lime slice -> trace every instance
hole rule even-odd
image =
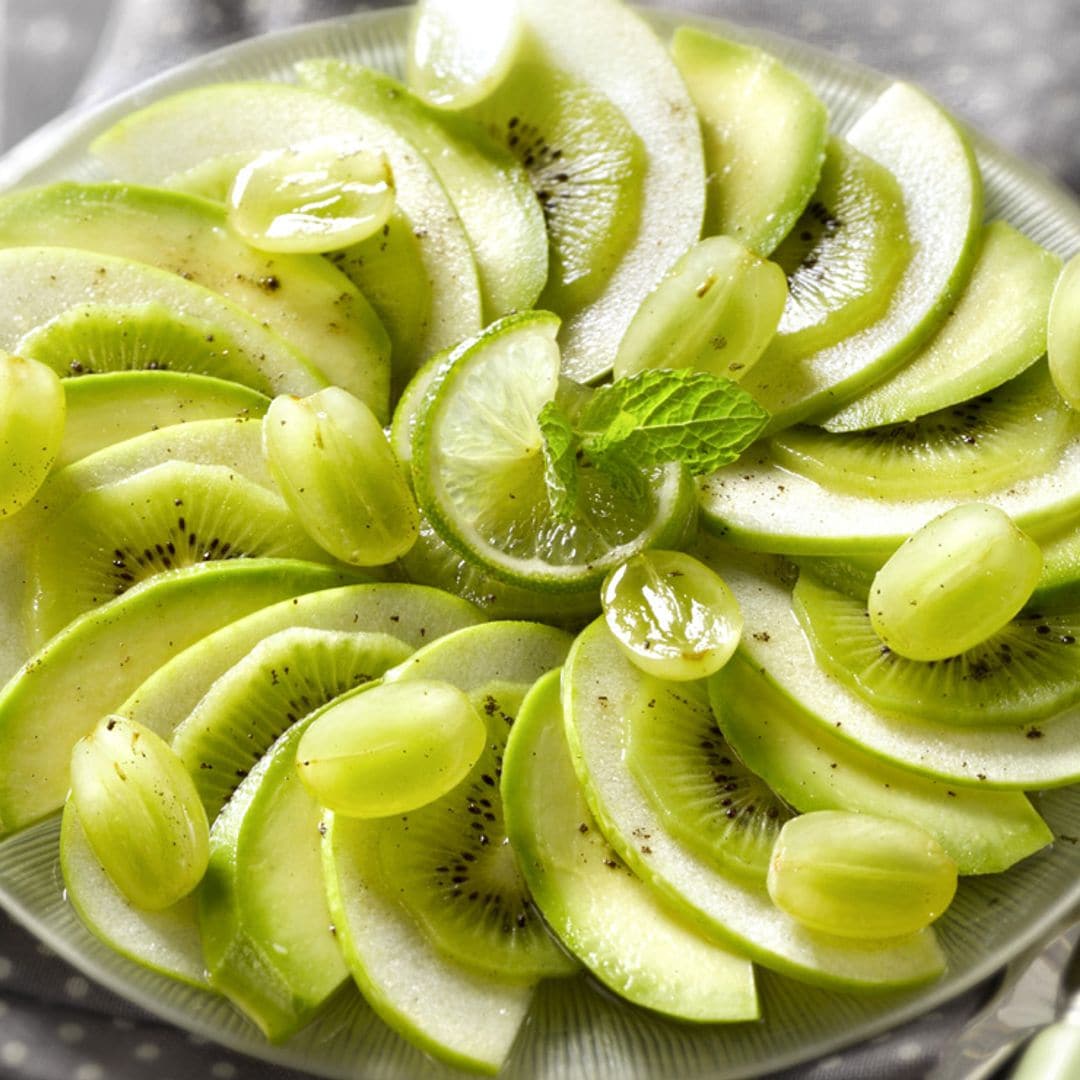
[[[642,499],[622,495],[605,473],[582,462],[577,467],[577,494],[572,510],[562,515],[553,508],[546,479],[545,442],[538,416],[560,388],[560,353],[555,340],[559,319],[546,312],[529,312],[500,319],[465,347],[453,352],[432,380],[414,438],[413,467],[418,500],[436,532],[463,556],[504,581],[547,590],[578,590],[600,582],[608,571],[646,547],[678,547],[695,515],[695,501],[689,475],[679,464],[644,471],[648,491]]]
[[[421,0],[416,6],[407,60],[409,86],[430,104],[443,109],[462,109],[482,100],[498,86],[517,54],[522,32],[520,6],[511,0]]]

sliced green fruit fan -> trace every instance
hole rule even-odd
[[[624,1031],[676,1047],[687,1072],[758,1064],[761,1037],[793,1056],[806,1023],[838,1038],[967,978],[985,948],[1016,944],[1015,920],[978,921],[988,895],[1048,913],[1038,881],[1072,889],[1079,859],[1055,838],[1076,829],[1080,700],[1080,436],[1074,414],[1080,341],[1075,248],[1048,250],[1030,218],[984,220],[983,174],[964,130],[917,87],[883,83],[856,117],[829,116],[835,88],[758,47],[686,25],[665,36],[619,0],[419,1],[399,75],[312,53],[271,79],[186,85],[114,120],[89,148],[105,178],[29,187],[0,197],[0,749],[0,868],[36,865],[34,906],[66,926],[124,987],[150,978],[149,1001],[201,1002],[248,1050],[330,1071],[380,1059],[391,1076],[535,1070],[563,1053],[623,1076]],[[987,171],[987,206],[1005,209],[998,176]]]

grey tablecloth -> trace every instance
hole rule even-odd
[[[961,117],[1080,193],[1080,4],[1075,0],[761,0],[671,0],[666,6],[713,14],[795,36],[926,87]],[[315,0],[0,0],[0,150],[68,106],[101,100],[192,55],[258,33],[379,4]],[[89,982],[0,915],[0,1077],[31,1080],[294,1080],[301,1075],[233,1055],[158,1021]],[[786,1080],[915,1080],[924,1076],[939,1051],[992,989],[983,985],[936,1013],[877,1040],[785,1074]]]

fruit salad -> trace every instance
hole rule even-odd
[[[99,176],[25,187],[0,196],[0,847],[47,828],[68,904],[89,932],[132,965],[219,1003],[270,1046],[361,1038],[413,1074],[424,1058],[480,1073],[512,1068],[530,1025],[567,987],[614,1023],[689,1022],[724,1038],[783,1009],[784,993],[862,1003],[885,991],[916,996],[947,972],[949,950],[936,929],[987,874],[1013,880],[1055,850],[1041,795],[1080,781],[1080,427],[1080,263],[996,212],[967,133],[919,88],[894,82],[841,128],[809,81],[762,47],[688,23],[663,34],[618,0],[417,0],[399,76],[336,57],[303,59],[284,81],[205,82],[129,111],[91,144]]]

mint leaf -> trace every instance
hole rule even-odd
[[[747,393],[730,380],[692,369],[649,369],[599,388],[581,415],[582,447],[598,467],[611,470],[616,460],[639,469],[670,462],[681,462],[695,475],[708,473],[735,460],[762,433],[770,415]]]
[[[577,468],[576,457],[578,446],[578,438],[568,417],[554,401],[549,401],[543,407],[537,419],[544,440],[543,445],[546,490],[552,510],[556,517],[565,520],[573,514],[577,500]]]

